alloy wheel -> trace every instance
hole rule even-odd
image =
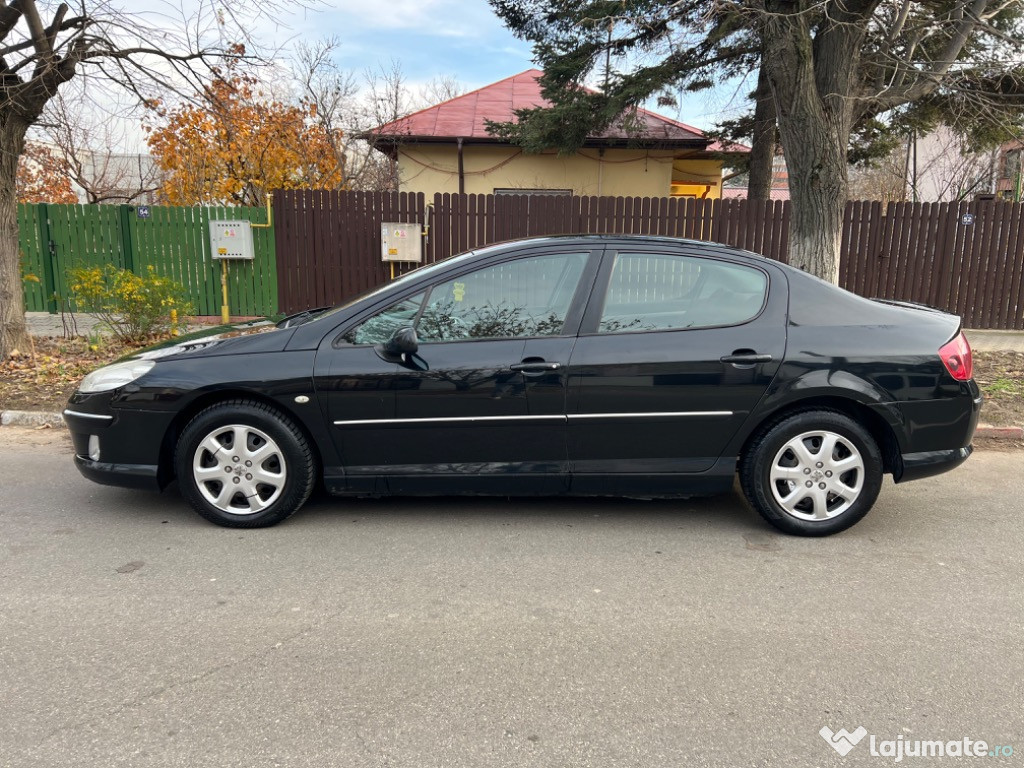
[[[852,441],[840,434],[825,429],[801,433],[787,441],[778,452],[772,462],[769,473],[771,489],[775,500],[787,514],[802,520],[815,521],[831,519],[843,513],[856,502],[864,486],[865,474],[864,459]]]
[[[283,453],[277,443],[263,431],[247,425],[233,424],[218,427],[207,434],[199,444],[193,458],[193,476],[197,487],[205,499],[219,510],[236,515],[252,515],[264,510],[276,501],[283,491],[287,477],[287,468]]]

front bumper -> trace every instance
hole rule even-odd
[[[76,393],[63,414],[74,446],[76,466],[84,477],[100,484],[159,490],[168,483],[170,471],[161,455],[163,440],[173,420],[174,413],[114,407],[110,406],[110,392],[87,396]],[[91,436],[98,436],[100,448],[99,461],[89,458],[89,440]]]
[[[83,476],[100,484],[159,491],[161,487],[159,480],[159,465],[153,465],[110,463],[93,461],[86,456],[76,453],[74,460],[76,466]]]

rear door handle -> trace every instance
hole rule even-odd
[[[524,362],[510,365],[510,369],[513,371],[523,372],[525,374],[540,373],[557,370],[561,368],[561,364],[556,362],[536,361]]]
[[[744,353],[733,354],[724,356],[720,358],[721,362],[742,365],[751,365],[759,363],[767,363],[773,360],[772,355],[768,354]]]

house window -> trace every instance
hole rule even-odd
[[[541,195],[548,196],[552,195],[569,196],[573,194],[573,189],[557,189],[535,188],[494,188],[494,195],[527,195],[536,196]]]

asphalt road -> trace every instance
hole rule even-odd
[[[61,437],[2,428],[0,434],[0,752],[1,766],[246,766],[812,766],[893,764],[893,757],[871,757],[868,736],[843,759],[819,735],[820,728],[864,728],[879,740],[982,740],[1016,748],[1016,756],[987,759],[985,765],[1024,764],[1024,502],[1024,453],[982,452],[952,475],[897,487],[887,482],[876,510],[852,530],[822,541],[777,536],[735,497],[673,503],[599,500],[387,500],[348,502],[320,499],[280,528],[245,533],[216,528],[192,513],[175,492],[159,495],[96,486],[77,476]],[[937,762],[907,757],[901,765]]]

